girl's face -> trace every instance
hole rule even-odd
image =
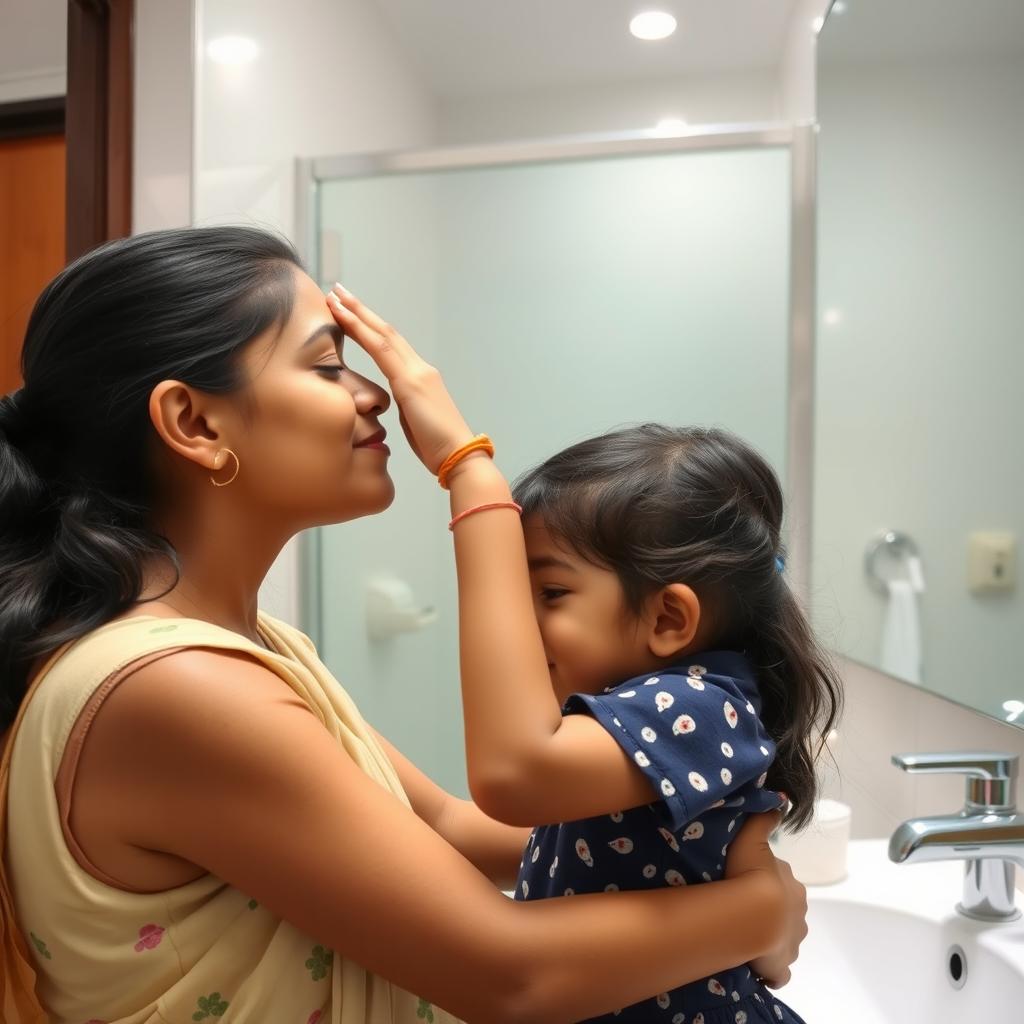
[[[655,670],[664,664],[649,648],[649,625],[631,614],[626,607],[621,585],[614,572],[595,566],[556,541],[537,516],[529,516],[523,523],[535,610],[556,696],[562,701],[575,692],[597,693],[630,677]]]
[[[343,366],[343,334],[331,315],[323,293],[312,279],[296,268],[294,304],[291,315],[278,334],[276,326],[254,341],[243,357],[251,382],[244,397],[249,413],[238,427],[241,443],[229,445],[238,453],[247,489],[257,491],[251,495],[253,507],[294,527],[345,521],[384,510],[394,498],[394,485],[387,471],[388,449],[363,445],[383,431],[378,417],[390,407],[390,397],[384,389]],[[224,473],[232,470],[230,458]]]

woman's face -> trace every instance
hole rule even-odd
[[[251,383],[246,389],[238,417],[239,443],[224,442],[239,455],[241,469],[237,483],[245,482],[246,497],[252,496],[254,512],[294,529],[349,520],[383,511],[394,498],[394,486],[387,470],[388,448],[364,445],[368,439],[379,440],[383,431],[378,417],[390,407],[390,395],[379,386],[343,366],[343,334],[330,313],[323,293],[310,277],[296,268],[294,272],[295,293],[292,314],[279,332],[276,325],[252,342],[242,358]],[[231,473],[232,461],[229,457],[221,474]]]

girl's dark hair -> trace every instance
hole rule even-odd
[[[762,703],[762,721],[777,745],[777,756],[768,774],[769,785],[787,793],[793,805],[786,826],[794,831],[809,822],[817,789],[814,764],[842,706],[842,688],[837,674],[817,642],[780,568],[784,563],[780,537],[784,501],[778,477],[763,457],[739,438],[723,430],[644,424],[607,433],[568,447],[516,481],[513,492],[525,516],[537,515],[549,531],[586,560],[615,572],[623,588],[627,610],[636,616],[648,595],[675,581],[691,585],[719,628],[708,646],[742,650],[755,666]]]
[[[82,636],[128,608],[141,594],[144,563],[159,555],[179,569],[171,543],[150,527],[155,487],[150,465],[151,445],[156,436],[148,415],[149,394],[161,380],[176,379],[209,393],[230,393],[243,385],[239,356],[248,341],[289,317],[294,300],[293,268],[302,264],[287,241],[261,230],[243,227],[213,227],[152,232],[104,244],[71,263],[42,291],[30,316],[20,361],[24,387],[0,399],[0,733],[10,725],[24,696],[32,663],[41,655]]]

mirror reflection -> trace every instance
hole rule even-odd
[[[1016,444],[1024,426],[1019,391],[1024,372],[1019,301],[1020,238],[1024,235],[1024,137],[1020,129],[1024,98],[1024,6],[1014,0],[927,3],[853,0],[834,4],[818,42],[818,280],[813,573],[819,623],[851,658],[1004,720],[1024,725],[1023,685],[1014,638],[1024,622],[1016,553],[1024,523],[1024,474]]]

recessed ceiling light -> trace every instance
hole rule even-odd
[[[237,65],[250,62],[258,56],[259,48],[256,42],[250,38],[239,36],[225,36],[212,39],[207,46],[207,53],[211,60],[221,64],[230,65]]]
[[[847,9],[847,3],[842,0],[835,0],[830,10],[829,14],[842,15]]]
[[[657,123],[650,133],[655,137],[664,138],[669,138],[679,136],[686,134],[689,126],[685,120],[680,118],[664,118]]]
[[[675,31],[677,24],[675,17],[664,11],[649,11],[636,15],[630,22],[630,32],[639,39],[650,41],[663,39],[669,36]]]

